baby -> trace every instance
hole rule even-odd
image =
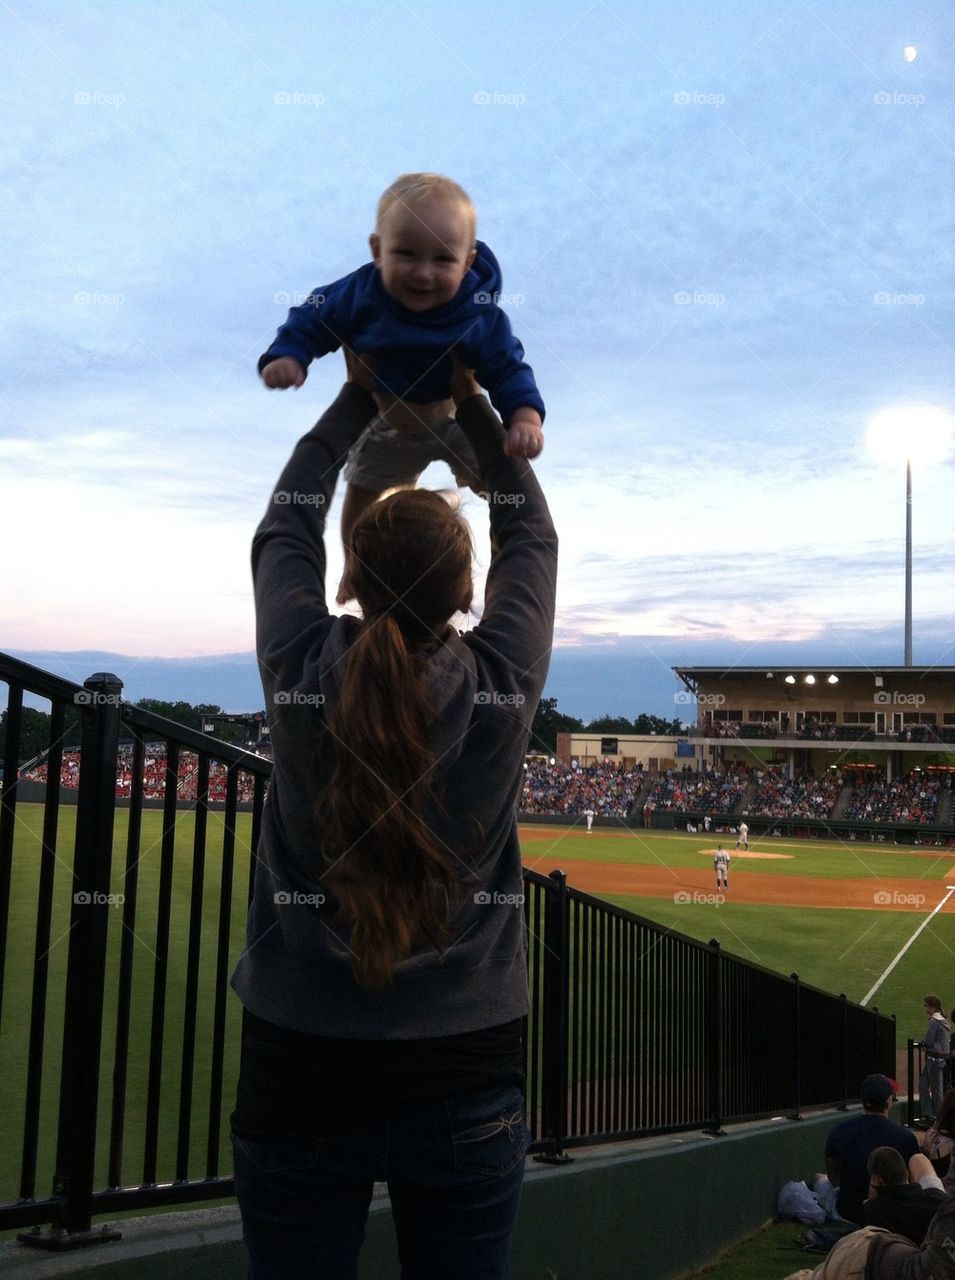
[[[454,408],[450,395],[451,349],[487,390],[507,429],[504,449],[508,456],[534,458],[542,451],[544,406],[522,348],[496,301],[501,289],[501,271],[491,250],[476,238],[476,211],[465,191],[450,179],[428,172],[398,177],[379,200],[375,232],[369,237],[373,261],[342,279],[315,290],[302,306],[293,308],[257,367],[271,390],[302,386],[311,360],[346,346],[373,368],[377,414],[351,450],[344,473],[348,485],[342,517],[342,536],[347,547],[354,520],[387,489],[413,487],[428,463],[439,459],[449,464],[458,484],[480,489],[475,458],[453,416]],[[344,586],[339,592],[338,604],[348,599]]]

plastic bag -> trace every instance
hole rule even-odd
[[[794,1218],[807,1225],[817,1225],[826,1221],[826,1214],[807,1185],[804,1181],[790,1181],[783,1186],[778,1196],[778,1215],[784,1218]]]

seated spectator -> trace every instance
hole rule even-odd
[[[944,1177],[949,1171],[952,1153],[955,1148],[955,1089],[950,1088],[945,1093],[934,1124],[921,1137],[920,1144],[922,1151],[932,1164],[935,1171],[940,1177]]]
[[[813,1271],[803,1269],[788,1276],[785,1280],[955,1280],[955,1187],[946,1180],[945,1196],[936,1213],[920,1247],[904,1237],[881,1228],[869,1226],[847,1235]]]
[[[889,1113],[895,1100],[895,1083],[882,1075],[870,1075],[862,1082],[860,1093],[863,1109],[862,1113],[837,1123],[829,1133],[825,1149],[826,1175],[818,1174],[812,1189],[829,1217],[864,1225],[863,1205],[869,1188],[868,1158],[877,1147],[889,1146],[899,1152],[906,1163],[919,1152],[918,1140],[913,1132],[889,1119]]]
[[[942,1182],[932,1168],[930,1161],[920,1153],[911,1157],[907,1167],[903,1158],[894,1147],[877,1147],[870,1155],[867,1163],[870,1179],[868,1196],[863,1207],[866,1225],[881,1227],[906,1237],[916,1245],[921,1245],[929,1226],[945,1197]]]

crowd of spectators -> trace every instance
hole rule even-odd
[[[142,795],[145,800],[165,799],[168,772],[165,743],[152,743],[145,746],[142,781]],[[177,799],[183,802],[194,802],[198,797],[199,773],[199,759],[196,753],[184,750],[179,756],[176,779]],[[118,755],[115,796],[121,799],[131,797],[134,782],[132,746],[121,745]],[[211,803],[224,803],[226,799],[228,772],[225,764],[212,760],[209,765],[208,787],[204,798]],[[60,770],[60,786],[75,790],[79,784],[81,752],[77,749],[63,751]],[[237,772],[237,797],[239,803],[252,803],[256,775],[245,770]],[[48,773],[47,761],[43,760],[22,775],[26,781],[46,782]]]
[[[942,785],[938,778],[926,776],[920,771],[913,771],[906,776],[889,783],[883,781],[871,782],[853,789],[843,814],[845,819],[869,822],[896,821],[918,823],[933,823],[936,819]]]
[[[715,720],[711,713],[704,716],[703,727],[706,737],[735,738],[741,736],[742,722],[735,720]]]
[[[592,764],[534,761],[527,764],[520,807],[527,814],[581,815],[590,809],[597,817],[629,817],[646,783],[640,806],[646,820],[654,810],[707,814],[716,819],[735,813],[757,817],[831,819],[844,789],[851,787],[848,801],[839,817],[848,821],[930,824],[937,820],[941,790],[952,786],[950,774],[927,774],[917,770],[890,783],[845,769],[817,776],[806,774],[790,779],[775,770],[735,765],[696,772],[688,766],[649,777],[639,766],[627,770],[611,760]],[[142,779],[144,799],[161,800],[166,795],[167,767],[165,743],[146,744]],[[194,802],[198,796],[198,755],[182,750],[177,766],[177,797],[182,803]],[[128,799],[133,791],[133,746],[120,745],[115,797]],[[207,801],[225,803],[228,773],[225,764],[210,760]],[[68,790],[79,787],[80,750],[63,751],[59,784]],[[242,769],[237,774],[239,804],[252,802],[255,776]],[[22,775],[26,780],[46,782],[48,768],[44,759]]]
[[[528,814],[580,814],[589,809],[599,816],[628,817],[646,776],[639,768],[625,769],[610,761],[584,766],[576,762],[569,766],[561,762],[534,761],[527,764],[520,808]]]
[[[645,814],[656,809],[690,811],[704,811],[717,816],[731,813],[745,794],[750,777],[744,766],[722,770],[690,771],[668,771],[657,779],[646,798],[643,807]]]
[[[837,739],[837,726],[835,720],[825,720],[814,717],[807,717],[798,729],[797,736],[802,739],[823,740],[833,741]]]
[[[838,771],[832,770],[819,777],[809,774],[800,775],[792,779],[786,779],[773,772],[765,773],[758,782],[755,793],[748,805],[748,812],[753,815],[783,818],[796,817],[823,819],[831,817],[842,792],[844,779]]]

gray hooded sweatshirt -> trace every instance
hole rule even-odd
[[[451,919],[451,935],[442,957],[432,950],[419,951],[397,966],[392,987],[371,992],[356,985],[349,962],[350,926],[337,920],[338,907],[321,882],[322,852],[314,802],[330,761],[324,720],[337,698],[345,661],[359,625],[354,617],[330,615],[326,604],[324,526],[338,473],[352,444],[375,411],[371,398],[350,383],[311,432],[295,447],[252,544],[258,655],[273,749],[274,771],[262,823],[245,948],[231,981],[245,1007],[273,1024],[313,1034],[354,1039],[423,1039],[477,1030],[516,1019],[528,1011],[522,872],[516,817],[529,729],[544,685],[552,645],[558,542],[543,494],[528,462],[504,457],[500,424],[483,395],[466,400],[456,414],[483,468],[495,553],[488,573],[483,620],[465,636],[451,632],[427,654],[425,678],[432,702],[431,745],[439,760],[433,779],[444,810],[428,814],[429,826],[454,854],[466,893]],[[373,709],[387,725],[389,708],[384,702]]]

